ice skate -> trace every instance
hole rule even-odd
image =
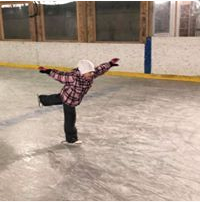
[[[66,145],[74,146],[79,145],[83,144],[82,143],[82,141],[80,140],[78,140],[72,143],[65,141],[61,141],[61,144]]]
[[[38,94],[37,93],[38,105],[40,107],[42,107],[43,106],[41,102]]]

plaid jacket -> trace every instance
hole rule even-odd
[[[101,75],[102,75],[106,72],[111,68],[111,64],[109,63],[103,63],[95,68],[94,75],[92,79],[90,80],[86,80],[80,73],[77,67],[70,72],[64,72],[53,69],[50,73],[50,76],[56,80],[64,84],[65,84],[60,93],[61,97],[63,103],[68,105],[74,107],[80,104],[84,96],[88,91],[91,87],[94,79]]]

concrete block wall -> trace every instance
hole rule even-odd
[[[92,61],[96,65],[109,60],[114,57],[120,57],[120,67],[116,67],[112,69],[112,71],[133,72],[144,72],[144,44],[135,44],[117,43],[113,44],[103,43],[74,43],[52,42],[20,42],[2,41],[0,44],[0,63],[5,62],[18,64],[39,65],[45,65],[61,67],[76,67],[77,62],[81,59],[88,59]]]

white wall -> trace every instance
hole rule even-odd
[[[0,43],[0,63],[4,62],[20,64],[37,65],[45,65],[65,67],[75,67],[79,59],[88,59],[92,61],[97,65],[101,63],[109,60],[114,57],[118,57],[121,59],[120,63],[120,67],[113,68],[112,71],[133,72],[137,72],[144,73],[144,44],[138,44],[116,43],[112,44],[104,43],[74,43],[52,42],[24,42],[2,41]],[[152,37],[152,73],[157,74],[189,75],[200,75],[200,37]]]
[[[194,75],[199,76],[200,74],[200,37],[153,37],[152,40],[152,73],[157,74],[165,74],[182,75],[186,75],[190,76]]]
[[[115,71],[132,72],[144,72],[144,44],[132,44],[122,43],[118,44],[98,43],[75,43],[53,42],[22,42],[0,41],[0,63],[3,62],[13,63],[20,64],[41,65],[45,65],[67,67],[76,67],[78,60],[83,59],[88,59],[92,61],[97,65],[103,62],[109,61],[113,57],[120,57],[120,67],[115,68],[111,69]]]

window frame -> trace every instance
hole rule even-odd
[[[88,42],[105,43],[109,43],[132,44],[137,44],[144,43],[146,39],[146,37],[151,35],[152,31],[151,28],[152,30],[151,22],[152,24],[152,1],[148,2],[149,1],[141,1],[140,3],[139,30],[139,40],[137,41],[97,41],[96,38],[96,10],[95,1],[90,1],[88,4],[87,8],[88,10],[88,29],[90,30],[91,36],[89,36],[88,41]]]
[[[28,39],[22,39],[24,38],[18,39],[7,39],[5,38],[4,25],[3,17],[2,8],[3,5],[7,5],[22,4],[28,4],[28,10],[29,16],[32,14],[33,8],[33,2],[27,1],[9,1],[11,2],[6,1],[2,1],[1,3],[0,1],[0,40],[5,41],[34,41],[36,40],[35,25],[34,27],[35,23],[35,19],[29,17],[29,25],[30,38]]]

